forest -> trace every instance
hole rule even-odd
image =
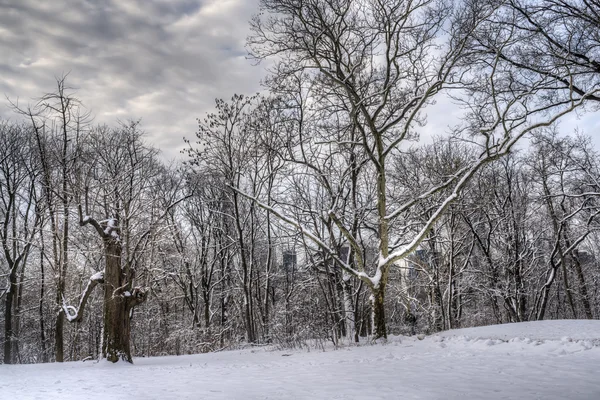
[[[190,133],[180,161],[168,161],[148,142],[142,123],[133,118],[111,126],[96,122],[64,75],[56,79],[56,86],[28,104],[9,98],[15,118],[0,122],[0,338],[4,364],[54,362],[93,359],[132,362],[133,357],[192,354],[268,344],[288,348],[385,340],[390,334],[428,334],[447,329],[548,319],[600,319],[600,155],[590,136],[598,132],[566,131],[560,123],[567,116],[597,113],[600,102],[600,3],[596,0],[466,0],[462,1],[324,0],[261,0],[261,12],[250,21],[251,33],[247,40],[248,57],[269,69],[262,93],[216,100],[214,112],[198,116],[198,131]],[[448,129],[432,134],[422,134],[435,103],[451,101]]]

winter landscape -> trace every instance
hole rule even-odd
[[[591,400],[600,398],[600,380],[598,374],[600,363],[600,321],[562,320],[534,322],[455,330],[419,339],[415,337],[391,337],[386,344],[347,346],[334,350],[329,345],[319,348],[274,351],[260,348],[198,355],[137,358],[133,365],[115,365],[95,361],[19,366],[0,366],[0,393],[7,399],[183,399],[485,399],[500,399]]]
[[[600,1],[594,0],[220,0],[9,0],[0,2],[0,132],[0,399],[600,399]]]

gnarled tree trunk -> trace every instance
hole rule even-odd
[[[105,258],[105,268],[103,273],[98,273],[91,277],[87,286],[82,294],[78,308],[63,305],[63,310],[69,322],[80,322],[88,299],[95,286],[99,283],[104,283],[103,320],[102,357],[112,362],[123,361],[132,362],[130,346],[131,327],[130,322],[133,308],[146,300],[147,294],[143,288],[132,287],[132,274],[129,268],[122,268],[122,259],[123,249],[118,224],[118,219],[114,218],[109,219],[101,224],[89,216],[83,218],[80,211],[80,225],[92,224],[102,238]]]

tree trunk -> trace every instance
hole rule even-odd
[[[55,362],[64,362],[64,339],[63,335],[64,327],[64,312],[62,308],[62,299],[59,300],[59,293],[57,293],[57,300],[56,298],[57,307],[61,307],[57,313],[57,318],[55,324]]]
[[[13,303],[17,288],[16,281],[16,268],[13,267],[9,276],[9,289],[5,299],[5,318],[4,335],[5,339],[4,344],[4,364],[13,364],[13,353],[12,355],[14,337],[13,326],[13,318],[12,314],[13,308]]]
[[[210,292],[207,290],[203,290],[202,297],[203,295],[204,305],[203,315],[204,317],[204,325],[206,329],[210,328],[210,301],[211,303],[210,296]]]
[[[19,275],[18,279],[17,290],[17,294],[14,303],[14,312],[13,314],[15,318],[13,332],[14,337],[13,344],[13,360],[17,363],[22,363],[21,356],[20,346],[21,330],[21,315],[23,296],[24,281],[26,261],[27,258],[26,255],[21,263],[23,266]]]
[[[342,274],[342,285],[344,302],[345,324],[345,334],[347,342],[350,343],[355,340],[355,317],[354,302],[352,296],[352,291],[351,276],[344,271]]]
[[[120,360],[132,362],[130,347],[130,338],[129,297],[125,296],[126,292],[122,286],[123,276],[121,268],[121,263],[122,247],[119,241],[112,237],[104,238],[105,254],[106,260],[104,278],[104,301],[103,320],[104,324],[102,348],[102,357],[112,362],[116,362]]]
[[[454,325],[453,317],[454,313],[454,300],[455,292],[454,294],[455,282],[455,244],[453,238],[451,241],[450,258],[448,272],[448,277],[447,294],[448,292],[446,315],[446,325],[447,329],[453,329]]]
[[[269,319],[269,308],[270,278],[271,269],[273,261],[273,247],[271,231],[271,217],[268,211],[266,215],[267,221],[267,243],[268,249],[266,262],[265,267],[265,284],[264,282],[265,289],[263,301],[264,314],[263,315],[263,323],[264,337],[267,342],[270,342]],[[269,201],[270,199],[270,190],[272,186],[272,181],[270,181],[269,190]]]
[[[47,362],[48,360],[46,349],[46,342],[44,316],[44,302],[45,280],[45,274],[43,257],[44,249],[44,244],[42,239],[42,246],[40,252],[40,268],[41,272],[40,281],[39,307],[38,309],[39,313],[40,333],[41,357],[41,362]],[[43,237],[43,235],[40,236]]]
[[[382,338],[387,339],[386,321],[385,314],[384,299],[385,289],[385,285],[381,284],[378,288],[372,289],[372,295],[371,299],[372,305],[372,317],[373,331],[374,339]]]
[[[536,319],[539,320],[543,320],[545,315],[546,310],[549,297],[550,290],[555,279],[558,267],[554,261],[554,257],[557,251],[558,245],[555,245],[555,248],[553,252],[550,256],[550,260],[549,260],[551,267],[548,272],[547,280],[543,287],[542,287],[540,304]]]
[[[578,317],[577,310],[572,296],[571,289],[568,279],[568,274],[566,266],[566,256],[563,252],[563,248],[559,248],[560,256],[561,268],[563,279],[563,283],[565,288],[565,292],[567,300],[573,315],[572,318],[577,319]]]
[[[253,343],[256,341],[252,315],[251,277],[252,269],[251,260],[249,263],[246,245],[244,238],[244,232],[241,223],[242,218],[240,214],[238,194],[234,190],[233,195],[233,199],[235,222],[239,247],[239,253],[242,270],[242,282],[244,298],[243,309],[244,323],[248,342]]]
[[[586,281],[583,272],[580,259],[578,254],[576,250],[574,250],[572,256],[574,268],[578,277],[581,295],[581,299],[585,314],[586,319],[593,319],[592,307],[589,299],[588,291]]]

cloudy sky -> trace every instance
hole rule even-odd
[[[246,59],[245,40],[248,33],[248,20],[258,11],[258,0],[0,0],[0,91],[12,100],[19,98],[20,103],[30,102],[55,88],[55,77],[69,72],[67,83],[77,89],[77,95],[95,116],[95,122],[111,124],[115,121],[141,118],[144,130],[149,133],[149,141],[164,151],[167,157],[176,157],[183,144],[182,136],[192,138],[196,130],[196,118],[211,110],[216,97],[230,98],[233,93],[251,94],[259,90],[263,69]],[[6,101],[0,98],[0,117],[15,119]]]
[[[0,92],[12,100],[18,99],[22,105],[56,88],[55,78],[69,72],[68,84],[77,89],[77,95],[95,116],[95,122],[113,124],[118,120],[141,119],[151,143],[162,149],[167,159],[180,157],[179,150],[184,147],[183,137],[192,138],[197,128],[196,119],[212,109],[215,98],[229,98],[235,93],[251,94],[260,90],[260,80],[264,75],[264,69],[246,60],[245,39],[248,33],[248,21],[258,10],[258,0],[0,0]],[[425,134],[443,132],[457,112],[448,101],[442,98],[438,105],[429,111],[429,124],[424,128]],[[579,121],[574,115],[562,124],[568,131],[578,126],[595,136],[600,127],[599,119],[589,114]],[[8,106],[8,102],[0,97],[0,117],[15,119],[15,115]]]

